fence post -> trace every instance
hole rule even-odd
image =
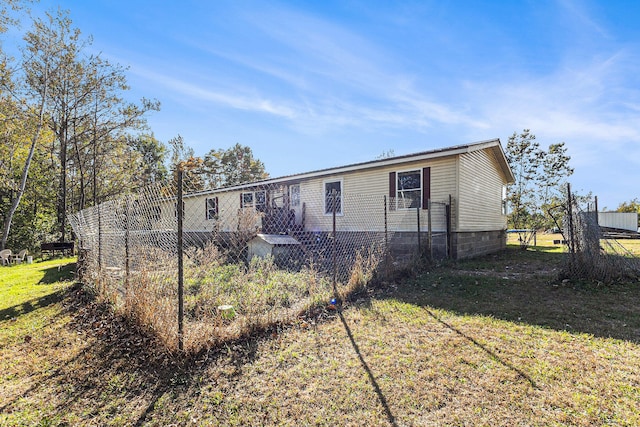
[[[102,264],[102,226],[101,221],[102,223],[101,214],[101,204],[97,205],[98,215],[98,271],[101,276]]]
[[[387,196],[385,195],[383,196],[384,200],[384,235],[385,247],[385,251],[389,251],[388,242],[388,228],[387,207]]]
[[[129,265],[130,249],[129,245],[130,235],[130,224],[129,220],[130,214],[130,197],[128,194],[125,199],[125,216],[124,220],[125,232],[125,276],[124,281],[126,294],[130,293],[129,292]]]
[[[568,200],[567,209],[569,224],[569,235],[570,253],[574,254],[575,250],[573,219],[573,204],[571,192],[570,185],[571,184],[567,183],[567,196]]]
[[[420,207],[419,205],[416,209],[417,217],[417,235],[418,253],[418,257],[420,257],[422,252],[421,247],[421,238],[420,233],[421,235],[420,216]]]
[[[177,213],[177,245],[178,267],[178,348],[181,352],[184,348],[184,327],[183,323],[184,319],[184,294],[183,296],[184,284],[183,257],[183,218],[184,214],[183,209],[183,173],[182,166],[178,164],[178,175],[176,209]]]
[[[430,197],[427,201],[428,217],[428,236],[429,256],[429,260],[433,260],[433,249],[432,228],[432,205]]]
[[[333,285],[334,295],[338,296],[337,295],[337,246],[336,223],[336,211],[337,207],[336,205],[337,197],[337,193],[334,188],[332,191],[332,220],[333,242],[332,258],[333,266]]]
[[[449,202],[446,208],[446,218],[447,236],[446,234],[447,256],[448,258],[452,258],[452,231],[451,233],[452,225],[452,197],[453,196],[449,195]]]

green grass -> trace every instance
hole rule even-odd
[[[543,244],[526,252],[513,247],[500,254],[446,265],[376,289],[347,304],[342,311],[322,311],[312,318],[300,318],[295,325],[231,343],[207,353],[187,367],[155,354],[152,342],[106,311],[71,297],[0,322],[0,425],[204,426],[209,425],[345,425],[389,426],[420,425],[634,426],[640,424],[640,283],[621,283],[605,287],[598,284],[559,282],[555,279],[563,254]],[[0,270],[0,301],[8,288],[3,278],[10,269]]]
[[[75,259],[67,258],[31,264],[22,264],[0,267],[0,289],[2,289],[2,298],[0,298],[0,320],[10,319],[60,299],[60,291],[67,287],[75,271]]]

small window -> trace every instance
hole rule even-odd
[[[206,209],[206,219],[209,220],[214,220],[218,219],[218,199],[219,198],[216,197],[212,198],[206,198],[206,203],[205,201]]]
[[[267,204],[266,199],[266,190],[259,190],[261,191],[249,192],[243,192],[241,195],[241,208],[245,209],[248,208],[254,208],[260,212],[265,212]]]
[[[264,191],[257,191],[254,193],[255,205],[257,211],[261,212],[265,212],[267,203],[266,200],[266,191],[262,190]]]
[[[254,205],[254,193],[252,192],[244,192],[243,194],[242,192],[241,203],[241,208],[246,208],[253,207]]]
[[[397,193],[396,197],[398,209],[404,209],[417,208],[421,206],[422,197],[421,178],[421,170],[414,170],[416,171],[398,172],[397,175]]]
[[[328,181],[324,183],[325,203],[325,214],[329,215],[333,214],[335,208],[335,213],[341,216],[343,212],[342,207],[342,181],[340,180],[338,181]]]
[[[507,186],[503,186],[502,189],[502,204],[501,202],[502,208],[502,215],[508,215],[509,213],[508,208],[509,210],[508,203],[508,190]]]
[[[299,183],[294,185],[290,186],[289,190],[290,196],[290,203],[291,207],[296,207],[300,206],[300,187]]]

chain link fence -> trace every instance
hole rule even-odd
[[[376,275],[380,276],[407,265],[418,257],[445,258],[449,252],[448,203],[429,201],[429,209],[420,209],[418,201],[378,195],[326,192],[299,184],[259,184],[224,190],[203,191],[197,178],[184,171],[172,181],[153,185],[68,216],[80,246],[79,272],[83,282],[119,310],[131,316],[158,335],[168,348],[193,351],[281,323],[288,323],[335,298],[339,301],[366,284]]]
[[[640,280],[640,259],[617,240],[612,238],[606,238],[598,222],[598,211],[595,203],[591,201],[581,202],[572,195],[570,186],[567,186],[567,198],[565,204],[557,207],[551,212],[562,231],[563,237],[567,245],[567,253],[562,274],[563,277],[572,279],[597,281],[605,283],[611,283],[621,280]],[[562,216],[561,225],[558,216]]]

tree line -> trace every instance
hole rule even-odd
[[[157,139],[147,125],[147,115],[160,109],[160,101],[144,98],[136,103],[127,101],[125,95],[130,88],[126,78],[126,68],[91,52],[92,38],[83,38],[80,30],[74,27],[67,11],[46,14],[44,18],[30,17],[25,7],[29,0],[0,0],[0,38],[10,28],[19,28],[17,16],[29,16],[30,27],[24,34],[18,58],[9,57],[0,47],[0,210],[1,248],[34,248],[42,241],[64,241],[71,238],[66,215],[144,186],[174,178],[179,164],[192,191],[224,187],[268,178],[264,164],[254,156],[249,147],[238,144],[226,149],[213,149],[199,158],[179,134],[165,144]],[[555,225],[547,212],[563,202],[563,187],[573,170],[564,142],[541,147],[533,133],[526,129],[519,133],[514,132],[507,142],[505,153],[516,180],[507,188],[508,228],[536,230],[551,228]],[[620,204],[618,211],[640,211],[638,199]],[[393,156],[392,149],[380,157]]]
[[[46,14],[45,18],[31,17],[25,7],[26,1],[4,0],[0,3],[0,37],[10,28],[20,29],[16,16],[28,16],[31,26],[23,35],[23,43],[16,58],[10,56],[0,48],[0,191],[1,231],[0,248],[35,248],[42,241],[64,241],[72,238],[66,215],[144,186],[170,178],[170,173],[180,164],[196,177],[200,187],[218,187],[267,177],[263,163],[254,158],[250,148],[238,144],[228,149],[212,149],[204,158],[196,157],[180,136],[169,141],[169,147],[155,138],[146,121],[149,113],[160,109],[160,101],[144,98],[137,102],[130,102],[125,99],[129,87],[126,77],[126,68],[91,52],[92,39],[83,37],[79,29],[74,27],[67,11]]]

